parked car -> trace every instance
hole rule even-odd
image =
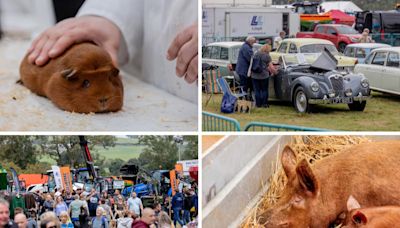
[[[295,38],[316,38],[328,40],[332,42],[340,52],[344,53],[343,52],[348,44],[355,43],[361,38],[361,34],[360,34],[354,29],[350,26],[341,24],[320,24],[315,27],[314,32],[298,32]]]
[[[338,68],[349,68],[353,69],[355,64],[356,64],[358,59],[344,56],[340,53],[338,51],[332,42],[327,40],[322,39],[310,38],[291,38],[289,39],[284,39],[280,44],[276,51],[270,53],[272,61],[278,61],[279,57],[283,55],[295,55],[298,53],[303,53],[308,63],[313,63],[326,47],[335,57],[338,61]]]
[[[382,48],[374,49],[366,58],[364,64],[357,64],[353,72],[362,73],[367,77],[370,82],[371,88],[373,90],[400,95],[400,47],[391,47],[389,48]]]
[[[240,49],[244,42],[214,42],[216,43],[211,43],[207,45],[203,48],[202,59],[202,63],[206,63],[210,65],[214,65],[218,66],[220,70],[221,76],[233,76],[233,72],[235,69]],[[255,51],[259,49],[262,45],[258,44],[253,44],[253,50]]]
[[[358,63],[364,63],[364,61],[367,55],[374,49],[384,47],[391,47],[391,46],[387,44],[377,43],[354,43],[356,44],[351,44],[347,45],[345,50],[344,53],[345,56],[356,58],[358,59]]]
[[[309,112],[315,104],[347,104],[351,111],[364,111],[366,102],[370,95],[369,84],[367,79],[361,74],[348,73],[336,71],[337,60],[333,56],[326,48],[313,64],[302,63],[301,55],[293,56],[280,56],[278,75],[271,77],[270,88],[271,99],[275,97],[277,100],[290,101],[298,112],[302,113]]]

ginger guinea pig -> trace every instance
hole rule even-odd
[[[121,109],[123,104],[123,87],[121,79],[119,75],[119,71],[113,64],[110,56],[105,50],[91,43],[82,43],[71,46],[63,55],[49,61],[46,65],[40,67],[28,62],[28,55],[25,56],[20,66],[21,83],[36,94],[49,98],[55,105],[64,110],[72,112],[85,113],[113,112]]]

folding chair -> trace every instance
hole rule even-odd
[[[204,69],[203,67],[204,86],[204,90],[207,95],[208,93],[208,96],[206,100],[205,107],[207,107],[211,99],[212,99],[214,103],[213,94],[216,93],[222,93],[221,89],[220,88],[217,83],[218,80],[221,76],[218,66],[206,66]]]
[[[246,96],[247,94],[242,88],[239,93],[233,93],[229,85],[224,77],[220,77],[217,79],[218,85],[219,85],[221,89],[224,94],[227,93],[237,97],[239,99],[240,99]]]

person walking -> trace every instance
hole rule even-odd
[[[61,224],[61,228],[74,228],[74,226],[68,214],[68,212],[64,211],[62,212],[61,212],[60,216],[59,216]]]
[[[18,226],[16,223],[11,220],[10,219],[10,214],[9,205],[8,201],[2,198],[0,198],[0,228],[17,228]]]
[[[261,66],[261,72],[252,72],[252,80],[255,96],[256,107],[263,108],[269,108],[268,100],[269,92],[268,94],[269,86],[269,78],[270,76],[269,69],[274,69],[271,58],[269,54],[271,50],[271,45],[266,44],[261,47],[259,51],[255,53],[254,59],[258,58],[258,62]]]
[[[54,212],[55,212],[57,217],[61,217],[60,216],[62,212],[66,212],[68,211],[68,207],[64,201],[63,200],[62,196],[60,195],[61,196],[57,196],[55,205],[54,206]]]
[[[240,79],[240,86],[242,86],[244,91],[247,92],[250,87],[250,79],[248,74],[250,65],[250,62],[253,55],[253,49],[252,51],[253,46],[256,41],[255,37],[251,36],[250,36],[248,37],[247,37],[245,42],[242,46],[239,51],[236,68],[236,73],[239,75]]]
[[[181,215],[181,211],[183,210],[184,202],[184,197],[182,193],[177,189],[176,190],[176,194],[173,196],[171,205],[173,210],[173,220],[175,228],[176,226],[177,221],[181,226],[185,225],[185,222],[182,220]]]
[[[132,228],[150,228],[150,225],[154,224],[154,223],[156,219],[154,210],[150,208],[146,208],[143,210],[143,214],[142,216],[139,220],[135,220],[132,225]]]
[[[97,207],[96,212],[96,218],[95,216],[92,220],[92,228],[108,228],[108,221],[107,219],[105,215],[104,217],[105,212],[103,208],[101,207]]]
[[[79,227],[79,216],[81,212],[81,207],[85,208],[85,210],[88,210],[86,204],[86,202],[82,201],[79,199],[79,195],[75,194],[77,195],[72,196],[74,197],[74,199],[70,204],[68,214],[72,215],[71,216],[71,220],[74,225]]]
[[[137,193],[132,191],[131,196],[128,200],[127,203],[129,211],[133,212],[136,216],[140,217],[143,210],[143,205],[141,199],[137,197]]]

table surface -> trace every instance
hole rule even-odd
[[[198,109],[196,104],[191,103],[157,88],[134,77],[123,72],[122,79],[124,86],[124,105],[122,110],[115,113],[93,114],[82,114],[67,112],[56,107],[51,101],[46,98],[37,96],[26,88],[16,83],[19,78],[19,64],[23,57],[30,43],[28,40],[6,38],[0,41],[0,131],[125,131],[197,131],[198,117]]]

